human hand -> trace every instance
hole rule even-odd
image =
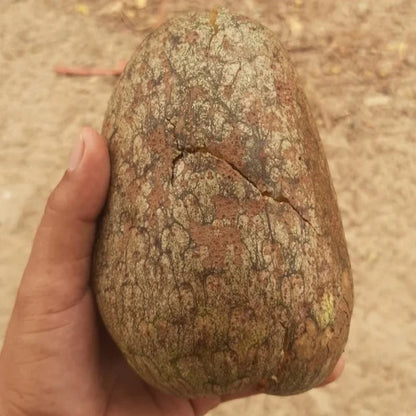
[[[48,200],[44,214],[34,240],[32,251],[21,282],[0,357],[0,416],[17,416],[191,416],[202,415],[222,402],[236,397],[218,397],[190,400],[178,398],[154,389],[139,378],[127,364],[100,323],[89,281],[90,267],[97,218],[104,204],[108,188],[110,167],[107,147],[103,138],[91,128],[84,128],[71,157],[69,168]],[[342,372],[343,362],[341,360],[327,382],[333,381]]]

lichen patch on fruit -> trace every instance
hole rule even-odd
[[[320,328],[323,329],[330,325],[333,325],[335,316],[335,310],[334,297],[332,293],[326,292],[323,296],[321,301],[315,307],[313,312],[316,320]]]

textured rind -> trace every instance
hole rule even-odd
[[[100,312],[107,328],[130,364],[145,381],[161,389],[181,396],[196,397],[239,392],[252,389],[280,395],[300,393],[322,383],[334,367],[346,343],[353,304],[352,276],[342,225],[322,145],[303,92],[299,87],[294,69],[281,45],[272,32],[249,19],[220,10],[199,14],[189,14],[168,23],[145,39],[127,65],[110,100],[102,132],[109,142],[112,168],[110,192],[98,232],[93,263],[93,283]]]

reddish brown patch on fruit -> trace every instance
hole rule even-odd
[[[215,217],[219,219],[226,220],[230,220],[234,221],[241,209],[239,202],[233,198],[226,197],[219,195],[214,195],[213,201],[215,208]]]
[[[234,227],[225,226],[221,227],[206,225],[202,225],[198,223],[191,223],[189,229],[192,240],[199,247],[206,247],[208,250],[208,256],[203,259],[203,265],[206,267],[213,267],[220,270],[224,269],[227,255],[231,250],[235,251],[233,258],[237,265],[241,263],[241,256],[243,249],[240,231]]]

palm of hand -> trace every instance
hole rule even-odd
[[[8,362],[0,361],[1,367],[9,376],[6,394],[9,400],[9,414],[24,415],[32,415],[35,408],[37,414],[46,415],[135,416],[139,415],[156,416],[190,416],[201,415],[220,402],[219,398],[192,400],[177,398],[154,389],[139,378],[128,365],[105,331],[99,323],[91,291],[87,289],[81,299],[74,305],[60,312],[55,311],[32,320],[27,320],[23,324],[12,320],[3,353],[13,359]],[[15,377],[8,367],[18,363],[21,373],[26,375],[24,386],[19,377]],[[15,333],[19,335],[23,348],[16,350],[12,348]],[[36,354],[29,352],[36,343]],[[23,404],[22,395],[27,396]],[[24,308],[29,304],[26,300]],[[17,303],[16,310],[21,306]]]

